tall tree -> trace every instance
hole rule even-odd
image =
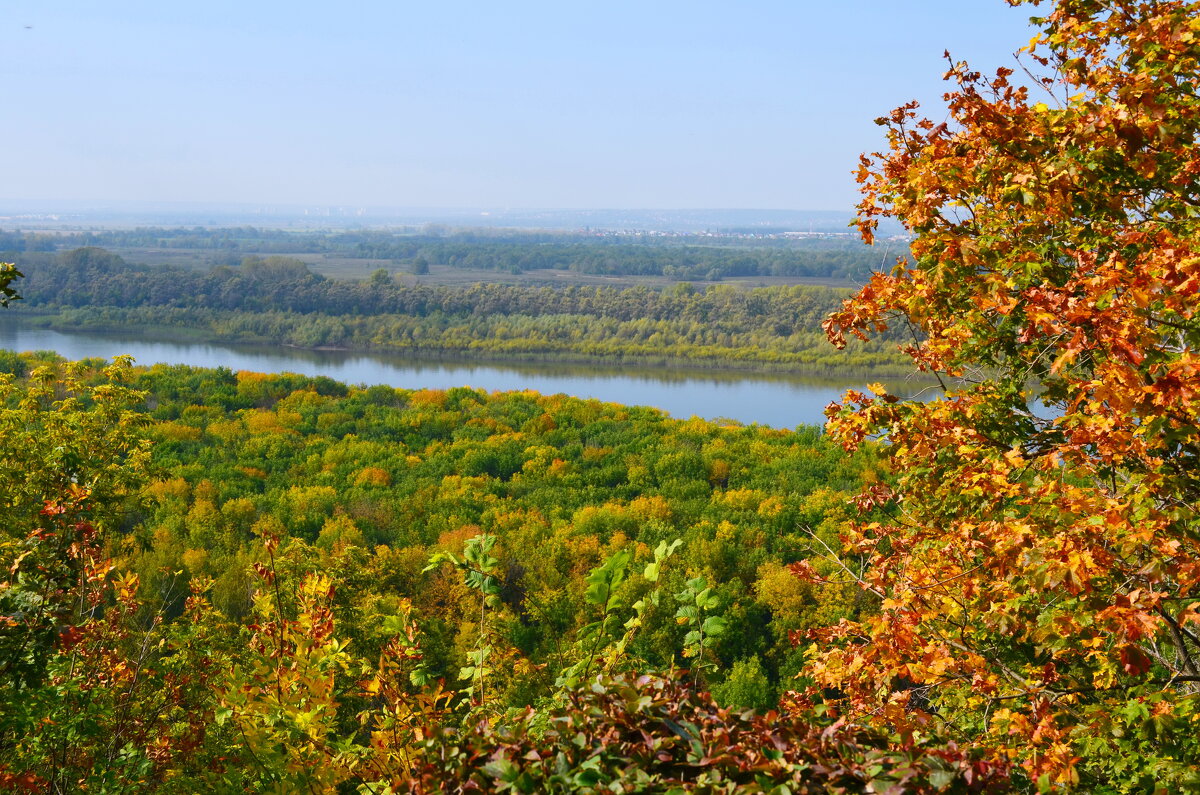
[[[1039,788],[1079,785],[1111,792],[1198,787],[1200,675],[1200,300],[1200,3],[1177,0],[1057,0],[1022,56],[1024,78],[1005,68],[990,78],[952,61],[946,122],[921,119],[912,103],[879,120],[887,130],[887,151],[862,158],[859,227],[868,242],[879,217],[897,217],[914,236],[911,260],[873,278],[825,327],[834,343],[905,324],[913,335],[907,350],[920,369],[940,374],[946,393],[927,403],[899,402],[879,387],[831,408],[831,432],[850,449],[882,436],[895,487],[875,486],[860,502],[872,512],[846,533],[836,563],[879,600],[874,617],[825,630],[807,672],[845,711],[907,728],[921,725],[989,747],[996,756],[1018,760]]]

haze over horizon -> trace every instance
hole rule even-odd
[[[759,2],[731,9],[720,3],[519,3],[501,7],[474,3],[390,4],[373,0],[342,9],[302,2],[166,4],[135,0],[97,6],[77,0],[49,4],[15,0],[0,20],[0,69],[14,113],[0,155],[0,201],[30,205],[81,202],[184,203],[405,208],[729,209],[849,210],[857,198],[852,174],[859,153],[882,147],[882,132],[872,120],[911,98],[936,107],[942,91],[943,49],[987,72],[1012,63],[1011,53],[1030,39],[1030,7],[934,0],[900,6],[871,0],[832,8],[805,3]]]

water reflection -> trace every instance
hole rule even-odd
[[[846,388],[860,388],[868,378],[858,375],[839,378],[778,373],[765,374],[723,370],[700,371],[685,368],[547,363],[495,363],[336,351],[301,350],[277,346],[235,345],[157,341],[134,334],[69,333],[31,327],[14,318],[0,320],[0,348],[17,351],[52,350],[69,359],[131,355],[140,364],[166,363],[267,372],[294,372],[313,376],[322,375],[351,384],[386,384],[394,387],[445,389],[465,385],[490,391],[531,390],[625,404],[655,406],[676,417],[724,418],[782,428],[824,422],[823,409],[829,402],[839,400]],[[926,388],[925,384],[888,384],[896,393],[906,397]]]

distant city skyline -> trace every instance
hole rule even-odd
[[[370,207],[499,208],[773,209],[850,211],[857,198],[852,172],[859,153],[884,146],[873,119],[914,98],[940,119],[944,48],[986,73],[1012,62],[1011,53],[1029,41],[1031,7],[1011,8],[1002,0],[845,3],[834,7],[804,2],[614,2],[401,3],[366,0],[341,9],[309,2],[112,2],[11,0],[0,18],[0,69],[9,110],[0,160],[0,216],[18,206],[108,202]]]

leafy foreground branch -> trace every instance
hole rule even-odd
[[[326,576],[313,574],[301,581],[297,617],[257,624],[258,649],[222,688],[216,722],[237,724],[243,767],[219,783],[285,791],[329,791],[352,784],[364,793],[387,792],[921,792],[998,790],[1006,786],[1005,770],[951,745],[933,748],[837,722],[726,710],[686,683],[686,671],[647,676],[602,673],[559,691],[539,708],[498,713],[483,700],[482,671],[472,670],[464,678],[471,683],[459,695],[434,687],[411,689],[420,661],[419,637],[406,626],[374,668],[354,659],[336,638],[330,608],[334,593]],[[347,735],[336,728],[339,705],[367,696],[357,721],[365,732]],[[339,690],[340,672],[366,677]],[[262,618],[280,614],[273,605],[265,605]],[[467,568],[468,579],[480,573]]]
[[[919,331],[909,354],[921,369],[962,380],[939,401],[904,404],[877,387],[832,410],[831,433],[851,450],[882,433],[897,483],[863,494],[862,505],[875,509],[827,552],[837,569],[880,598],[880,613],[811,633],[811,698],[836,705],[852,718],[895,729],[929,720],[939,733],[1018,764],[1039,789],[1127,792],[1195,791],[1200,785],[1200,540],[1200,68],[1200,3],[1062,0],[1054,4],[1026,53],[1031,87],[1024,87],[1007,68],[990,78],[952,62],[948,123],[920,119],[910,105],[879,121],[888,129],[888,151],[862,159],[860,225],[868,239],[878,216],[898,217],[916,236],[910,261],[878,276],[826,324],[835,343],[901,322]]]
[[[709,698],[675,679],[651,676],[610,678],[601,676],[575,696],[572,703],[543,714],[529,712],[499,726],[479,722],[465,732],[443,732],[421,743],[422,763],[415,767],[409,786],[425,791],[604,792],[791,792],[795,793],[979,791],[1004,784],[1001,769],[973,759],[954,746],[932,749],[889,741],[880,735],[839,722],[823,725],[770,713],[736,712],[717,707]]]

